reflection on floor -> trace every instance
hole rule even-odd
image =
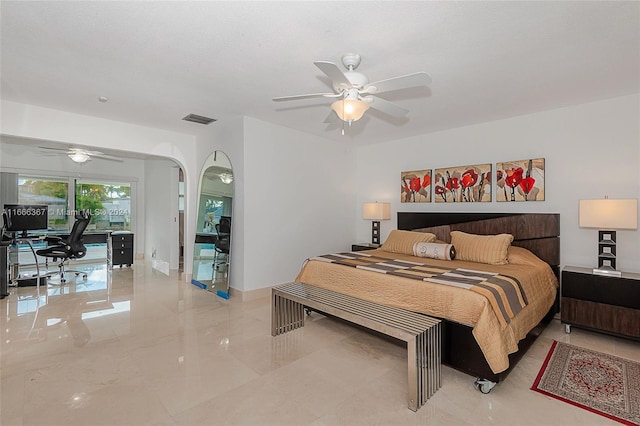
[[[2,317],[0,425],[158,425],[373,425],[429,424],[434,425],[590,425],[615,424],[607,419],[529,390],[554,339],[640,361],[640,343],[575,329],[567,336],[558,320],[553,322],[506,380],[484,396],[473,388],[473,378],[443,366],[442,388],[415,414],[406,408],[406,349],[360,330],[313,313],[305,327],[275,338],[270,337],[270,299],[242,302],[233,298],[224,300],[193,285],[152,270],[149,264],[140,263],[108,273],[104,268],[88,269],[89,279],[60,286],[51,285],[38,291],[35,287],[12,288],[10,296],[0,301]]]

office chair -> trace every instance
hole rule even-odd
[[[2,226],[2,230],[0,234],[0,244],[5,245],[9,245],[11,241],[14,237],[8,233],[7,229],[10,228],[11,222],[11,221],[8,214],[7,213],[3,211],[2,214],[3,222]]]
[[[228,270],[228,257],[230,250],[231,218],[227,216],[222,216],[219,223],[215,225],[216,233],[217,233],[215,245],[214,272],[217,275],[220,271],[220,263],[218,259],[219,254],[224,256],[224,264],[226,267],[223,272],[226,274]]]
[[[61,259],[58,265],[61,284],[66,282],[65,273],[73,273],[77,276],[82,274],[86,280],[87,275],[84,271],[69,270],[65,270],[64,263],[71,259],[80,259],[86,255],[86,248],[82,241],[82,236],[92,216],[87,211],[77,211],[75,217],[75,221],[70,234],[66,239],[55,236],[46,236],[45,241],[49,244],[54,244],[44,249],[40,249],[35,252],[39,255],[48,258],[53,258],[54,263]],[[47,275],[48,276],[55,275],[55,272]]]

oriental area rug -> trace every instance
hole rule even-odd
[[[640,363],[560,342],[554,342],[531,389],[538,392],[627,425],[640,425]]]

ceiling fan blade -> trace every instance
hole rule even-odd
[[[104,154],[91,154],[90,157],[93,157],[111,161],[119,162],[123,162],[123,159],[119,158]]]
[[[315,98],[322,97],[337,97],[341,96],[341,94],[329,93],[315,93],[313,94],[308,94],[298,95],[279,97],[273,98],[272,100],[277,102],[284,101]]]
[[[53,147],[39,146],[38,148],[42,150],[57,151],[55,152],[61,153],[65,153],[65,154],[69,152],[69,149],[67,148],[57,148]]]
[[[392,78],[370,83],[364,86],[364,87],[361,91],[362,94],[376,94],[384,92],[408,88],[429,85],[432,81],[431,77],[426,72],[419,72],[411,74]]]
[[[334,63],[323,61],[315,61],[314,64],[330,78],[332,82],[335,89],[340,90],[348,89],[352,87],[351,83],[342,71]]]
[[[407,115],[410,111],[396,104],[377,97],[371,96],[367,96],[362,99],[368,103],[370,107],[392,116],[401,118]]]

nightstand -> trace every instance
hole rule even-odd
[[[352,244],[351,249],[351,251],[356,251],[371,250],[379,248],[380,246],[379,244],[363,243],[355,243],[357,244]]]
[[[640,341],[640,274],[622,273],[621,277],[594,275],[591,268],[565,267],[562,272],[561,295],[561,322],[565,324],[565,330],[568,334],[572,326],[593,330]]]

